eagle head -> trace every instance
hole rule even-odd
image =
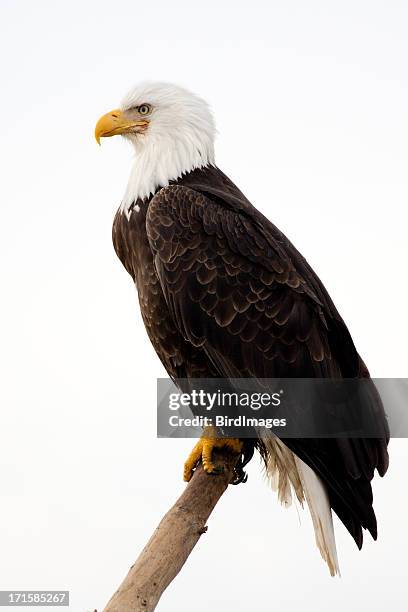
[[[125,96],[120,107],[102,116],[98,121],[95,128],[95,138],[100,145],[100,138],[121,135],[131,142],[135,150],[135,162],[124,201],[125,205],[139,198],[144,198],[155,192],[158,187],[166,186],[171,181],[196,168],[204,167],[214,162],[214,148],[215,126],[211,111],[207,103],[198,96],[179,86],[167,83],[146,82],[138,85]]]

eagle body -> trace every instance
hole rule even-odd
[[[172,380],[194,378],[279,378],[370,379],[368,370],[356,349],[346,326],[322,283],[304,258],[281,232],[251,204],[238,188],[215,164],[213,151],[214,125],[206,103],[186,90],[167,84],[143,84],[126,97],[121,108],[101,117],[95,131],[96,137],[124,134],[135,147],[136,157],[126,193],[113,223],[113,240],[115,251],[137,287],[141,313],[148,335],[159,358]],[[375,469],[382,476],[388,468],[388,429],[381,401],[378,397],[378,418],[384,434],[381,438],[353,439],[278,439],[260,431],[256,439],[244,441],[243,457],[251,457],[255,447],[260,451],[282,502],[290,503],[293,491],[300,503],[307,502],[312,516],[317,545],[332,574],[339,573],[331,512],[333,508],[361,549],[364,528],[377,538],[371,483]]]
[[[264,378],[285,377],[368,377],[368,372],[357,352],[346,327],[319,279],[285,236],[251,205],[235,185],[217,167],[194,170],[146,199],[134,202],[127,212],[119,209],[113,225],[113,240],[116,253],[136,284],[142,316],[149,338],[171,378],[252,377]],[[322,478],[328,489],[331,504],[361,548],[363,526],[376,538],[376,521],[372,505],[371,481],[375,467],[383,475],[388,463],[386,440],[288,440],[284,442]]]

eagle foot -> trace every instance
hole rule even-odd
[[[222,466],[215,466],[212,460],[212,453],[214,449],[228,448],[233,452],[240,455],[244,444],[239,439],[231,438],[217,438],[215,427],[205,428],[203,435],[192,450],[184,465],[184,472],[183,477],[186,482],[190,480],[200,460],[206,473],[212,475],[223,473],[224,469]],[[233,484],[244,481],[245,473],[241,479],[241,474],[234,470]]]

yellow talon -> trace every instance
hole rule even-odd
[[[205,471],[210,474],[216,472],[216,469],[212,460],[212,453],[214,448],[229,447],[235,454],[240,454],[242,450],[243,444],[239,439],[231,438],[216,438],[216,429],[213,427],[206,427],[202,436],[192,450],[184,465],[184,473],[183,475],[184,481],[188,482],[191,478],[196,467],[201,459],[202,464]]]

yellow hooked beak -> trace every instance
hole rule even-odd
[[[130,132],[136,127],[144,128],[150,123],[146,120],[133,120],[125,116],[127,114],[118,109],[116,109],[102,116],[98,121],[95,128],[95,137],[99,145],[100,143],[100,137],[109,137]]]

